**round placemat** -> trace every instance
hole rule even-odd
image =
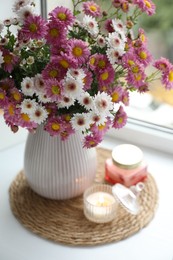
[[[83,211],[83,198],[82,196],[72,199],[59,201],[57,200],[52,200],[41,197],[31,190],[26,181],[23,171],[21,171],[12,183],[9,190],[11,208],[13,213],[20,222],[28,229],[42,237],[57,242],[70,245],[93,245],[104,244],[121,240],[127,238],[140,230],[150,222],[154,216],[157,205],[158,197],[158,190],[155,181],[149,173],[144,190],[140,193],[139,201],[142,206],[140,213],[137,215],[132,215],[119,205],[117,216],[112,222],[102,224],[98,224],[88,221],[85,217]],[[95,181],[98,182],[104,182],[104,166],[106,158],[110,157],[111,151],[99,148],[97,149],[98,157],[98,170]]]

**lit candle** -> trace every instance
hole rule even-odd
[[[112,190],[111,186],[102,184],[98,185],[93,186],[87,190],[84,194],[84,213],[87,218],[91,221],[99,223],[103,223],[108,222],[114,219],[116,214],[117,205],[117,201],[116,200],[112,194]]]

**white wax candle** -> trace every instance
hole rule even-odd
[[[86,200],[87,200],[88,204],[89,202],[87,209],[92,216],[96,218],[104,218],[108,216],[108,218],[111,213],[112,215],[112,211],[111,204],[112,206],[115,202],[115,198],[111,194],[104,192],[96,192],[94,193],[89,195]]]

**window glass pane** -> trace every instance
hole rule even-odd
[[[127,108],[128,115],[133,118],[135,118],[160,125],[166,127],[173,128],[173,116],[172,118],[173,110],[173,90],[165,90],[162,85],[160,81],[154,81],[150,86],[150,93],[141,94],[137,93],[132,93],[131,98],[130,107]],[[158,0],[154,1],[157,7],[156,10],[156,14],[150,17],[149,17],[144,14],[140,20],[140,25],[146,32],[148,39],[148,47],[152,54],[155,59],[162,57],[167,57],[173,64],[173,18],[172,20],[173,0]]]

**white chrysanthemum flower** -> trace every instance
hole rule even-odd
[[[78,80],[83,80],[84,79],[86,75],[83,69],[75,69],[71,68],[73,69],[68,69],[67,74],[66,73],[67,78],[71,78],[71,77]]]
[[[90,122],[89,118],[88,113],[78,113],[74,114],[70,121],[74,130],[78,130],[81,131],[81,132],[86,130],[89,129],[90,125],[91,122]]]
[[[4,25],[2,21],[0,21],[0,33],[3,31],[4,27]]]
[[[106,39],[107,43],[110,48],[120,49],[124,49],[125,47],[125,42],[122,40],[117,32],[112,32],[114,33],[109,33],[108,37]]]
[[[104,113],[100,114],[96,113],[95,111],[91,111],[90,113],[89,111],[89,115],[91,122],[91,124],[95,124],[94,123],[98,126],[98,125],[102,125],[107,121],[106,116]]]
[[[68,96],[74,98],[78,98],[80,95],[83,89],[83,84],[84,84],[82,80],[76,80],[73,78],[67,77],[64,83],[64,90],[65,96]]]
[[[62,100],[60,100],[62,101],[58,103],[58,108],[68,108],[73,105],[74,105],[75,100],[72,98],[67,96],[63,96]]]
[[[34,86],[34,82],[33,78],[27,77],[26,78],[25,77],[21,83],[21,89],[23,94],[27,96],[31,96],[35,93]]]
[[[32,111],[34,112],[30,114],[30,119],[36,123],[39,124],[43,123],[47,118],[48,117],[48,113],[47,110],[42,106],[40,105],[36,107],[35,111]]]
[[[113,65],[118,62],[120,57],[122,57],[122,55],[126,52],[122,49],[120,49],[108,48],[106,52],[108,58],[111,64]]]
[[[1,66],[1,65],[4,61],[3,54],[1,50],[0,53],[0,68]]]
[[[20,107],[21,107],[21,111],[24,113],[29,114],[33,113],[36,109],[37,105],[37,102],[34,100],[28,99],[24,99],[21,104]]]
[[[84,28],[92,35],[90,36],[96,37],[98,35],[99,31],[98,23],[97,22],[95,18],[88,15],[84,15],[82,23]]]
[[[104,37],[100,35],[99,36],[98,34],[97,41],[98,46],[102,48],[105,47],[106,43],[106,41]]]
[[[14,4],[13,5],[12,11],[13,10],[15,12],[16,12],[21,8],[28,5],[33,1],[30,0],[16,0]]]
[[[94,108],[93,97],[91,96],[90,95],[88,92],[82,92],[81,96],[78,98],[79,103],[83,106],[88,110],[93,110]]]
[[[117,32],[121,34],[122,33],[126,34],[127,30],[126,26],[122,23],[124,22],[119,19],[112,19],[112,23],[113,29]]]
[[[45,84],[41,74],[36,74],[34,78],[34,86],[37,93],[46,93],[44,92]]]
[[[28,16],[36,14],[35,13],[35,11],[33,7],[29,5],[22,7],[17,11],[18,18],[21,23],[23,23],[26,18],[27,20]]]
[[[38,96],[39,101],[45,104],[46,103],[50,103],[51,102],[51,98],[47,97],[48,96],[44,93],[39,92],[35,94]]]
[[[94,97],[94,102],[96,110],[96,113],[100,114],[104,113],[107,116],[111,115],[110,114],[110,112],[113,108],[113,104],[111,96],[104,92],[98,92]]]

